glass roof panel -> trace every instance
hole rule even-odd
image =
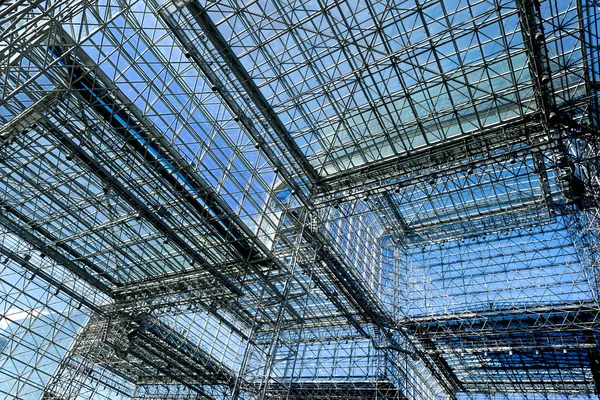
[[[532,111],[533,90],[516,10],[513,2],[502,2],[492,7],[484,2],[438,2],[419,6],[415,3],[396,5],[375,2],[310,4],[269,4],[270,13],[261,13],[251,7],[239,8],[227,2],[207,3],[207,10],[237,55],[274,108],[304,154],[322,176],[401,154],[528,114]]]
[[[526,308],[554,304],[566,304],[585,303],[592,300],[592,277],[587,274],[567,226],[567,221],[561,219],[543,226],[513,231],[509,233],[500,232],[462,240],[453,240],[411,249],[405,253],[397,252],[396,272],[403,288],[400,309],[410,317],[503,309]]]

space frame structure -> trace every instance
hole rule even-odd
[[[11,399],[73,400],[78,399],[151,400],[186,399],[597,399],[600,392],[600,263],[599,22],[600,4],[591,0],[368,0],[364,1],[286,0],[0,0],[0,397]]]

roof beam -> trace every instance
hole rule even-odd
[[[231,71],[244,91],[243,93],[237,93],[233,95],[245,94],[261,115],[266,123],[275,134],[276,143],[282,145],[285,151],[291,155],[295,165],[299,167],[302,175],[307,178],[314,184],[319,180],[318,174],[306,158],[277,114],[254,82],[252,78],[208,14],[205,8],[195,0],[184,0],[182,5],[173,4],[178,10],[186,8],[203,32],[196,32],[204,34],[216,51],[215,56],[220,57]],[[275,166],[282,162],[267,148],[273,145],[264,141],[260,132],[256,130],[252,122],[244,113],[243,108],[239,106],[225,86],[225,82],[221,81],[203,59],[194,43],[190,42],[183,31],[179,26],[175,17],[168,8],[168,3],[159,8],[159,13],[171,31],[188,52],[188,57],[194,60],[205,76],[211,83],[215,91],[220,93],[222,97],[239,121],[253,137],[257,144],[264,144],[263,149]],[[294,188],[297,184],[292,177],[287,177],[288,184]],[[285,174],[289,166],[285,167],[281,174]]]
[[[519,14],[519,19],[528,60],[537,103],[545,128],[548,129],[551,117],[550,114],[555,105],[550,70],[545,43],[545,36],[543,30],[543,25],[541,17],[539,0],[516,0],[517,9]]]
[[[600,305],[594,303],[559,306],[541,307],[530,309],[499,310],[457,314],[448,316],[413,318],[402,322],[400,326],[405,326],[409,332],[413,332],[418,337],[423,337],[433,339],[449,339],[453,340],[462,337],[468,338],[478,336],[483,337],[499,335],[503,336],[510,335],[552,332],[580,331],[584,329],[590,329],[594,327],[600,317]]]
[[[117,285],[117,283],[103,274],[104,271],[88,260],[81,258],[80,254],[75,250],[63,243],[57,242],[55,237],[43,228],[36,225],[33,220],[23,214],[13,207],[4,205],[4,209],[6,213],[25,223],[29,227],[35,226],[31,230],[36,231],[48,239],[50,243],[45,242],[36,236],[30,231],[8,218],[7,215],[0,215],[0,224],[2,225],[35,247],[41,252],[49,256],[60,264],[66,267],[76,275],[105,294],[112,294],[112,289],[102,281],[74,263],[74,262],[51,247],[52,244],[71,255],[75,259],[81,262],[91,270],[104,277],[112,284]]]
[[[63,255],[57,251],[49,247],[34,235],[16,224],[5,216],[0,215],[0,224],[10,232],[16,235],[30,245],[44,253],[58,264],[61,265],[103,294],[110,295],[110,289],[103,283]],[[101,312],[100,307],[91,300],[91,296],[80,293],[72,289],[59,279],[44,269],[30,262],[31,257],[19,255],[4,246],[0,246],[0,254],[4,255],[30,272],[39,277],[54,287],[65,292],[68,295],[91,310]]]
[[[590,344],[594,345],[594,347],[588,349],[588,359],[590,366],[594,383],[595,389],[595,394],[600,394],[600,350],[598,346],[594,331],[591,329],[584,331],[585,341]]]
[[[112,94],[107,90],[99,70],[93,76],[86,66],[71,58],[65,66],[70,69],[76,93],[80,96],[122,136],[130,146],[170,184],[217,233],[233,247],[241,265],[251,270],[276,297],[283,299],[282,294],[263,272],[265,268],[274,269],[279,262],[269,251],[228,208],[209,186],[200,181],[187,166],[182,164],[159,135],[152,135],[147,132],[147,127],[141,125],[142,118],[137,116],[134,110],[126,109],[118,99],[119,93]],[[97,161],[67,135],[56,129],[52,133],[78,157],[103,181],[124,198],[129,204],[188,255],[192,259],[208,271],[233,293],[237,296],[243,296],[242,290],[218,269],[205,260],[164,221],[141,200],[131,193]],[[286,306],[295,317],[301,319],[297,311],[290,306]],[[58,57],[62,53],[62,49],[55,47],[51,49]],[[126,289],[136,291],[136,285],[128,285]],[[87,58],[81,50],[77,55],[81,59]],[[149,282],[145,282],[140,289],[145,290]],[[168,168],[175,168],[177,172],[173,173]],[[163,277],[157,277],[156,282],[161,281]],[[184,278],[175,281],[181,282]]]
[[[268,249],[255,236],[210,186],[203,181],[171,147],[160,134],[156,134],[144,121],[143,114],[133,106],[116,89],[108,90],[110,81],[81,48],[74,54],[68,50],[74,45],[66,32],[60,32],[61,42],[70,44],[66,46],[55,46],[50,49],[53,54],[72,74],[72,85],[77,87],[77,93],[97,111],[102,117],[106,118],[116,131],[124,137],[128,144],[144,158],[194,209],[200,213],[215,232],[223,238],[230,239],[231,244],[245,261],[253,261],[263,253],[268,253]],[[272,261],[264,259],[258,260],[266,265]]]
[[[315,195],[319,205],[331,205],[341,199],[345,201],[359,198],[364,192],[375,193],[385,191],[398,184],[411,184],[414,179],[425,180],[431,175],[450,174],[464,170],[466,165],[477,163],[484,165],[494,164],[511,157],[519,157],[533,150],[548,147],[548,141],[541,140],[546,131],[539,121],[539,113],[533,113],[519,119],[487,128],[466,136],[461,136],[411,152],[336,173],[321,179],[322,185],[318,187]],[[410,182],[406,182],[408,175],[414,175]],[[443,171],[439,171],[435,168],[443,166]]]
[[[230,280],[217,270],[184,240],[177,235],[174,230],[140,199],[132,194],[122,183],[60,129],[51,129],[51,133],[65,146],[73,151],[74,155],[78,157],[90,170],[104,182],[108,184],[137,211],[142,215],[160,232],[170,239],[191,258],[200,264],[237,297],[243,294]],[[115,131],[125,136],[128,143],[141,152],[151,165],[160,165],[160,161],[137,140],[130,131],[133,121],[109,96],[106,90],[101,90],[100,82],[93,81],[81,67],[77,65],[75,60],[71,60],[72,64],[68,66],[73,76],[73,84],[77,90],[76,92],[92,105],[99,115],[106,119],[115,129]],[[55,47],[53,51],[61,54],[61,50]],[[170,180],[178,180],[172,174]],[[120,118],[115,117],[120,114]]]

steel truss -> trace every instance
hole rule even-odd
[[[183,0],[116,0],[44,1],[11,0],[0,3],[0,395],[9,398],[76,399],[483,399],[594,398],[600,392],[599,295],[598,61],[598,6],[588,1],[381,1],[256,2]]]

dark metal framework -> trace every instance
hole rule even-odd
[[[592,399],[600,393],[600,275],[600,207],[598,99],[600,4],[586,0],[345,1],[61,0],[0,0],[0,397],[15,399],[443,399]]]

